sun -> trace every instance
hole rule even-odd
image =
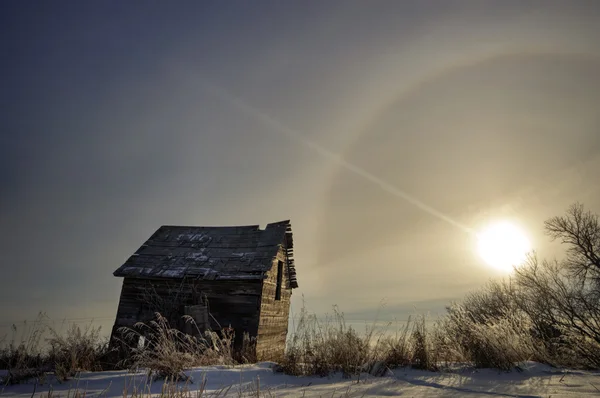
[[[528,238],[522,229],[507,221],[502,221],[490,225],[477,235],[477,243],[478,253],[488,265],[502,271],[509,272],[517,265],[523,263],[526,259],[527,254],[531,251],[531,245]]]

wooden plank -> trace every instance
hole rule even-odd
[[[289,312],[291,289],[288,289],[288,283],[282,283],[280,300],[276,300],[277,284],[277,265],[278,261],[284,261],[282,280],[288,281],[288,269],[286,261],[284,248],[280,248],[275,259],[273,260],[271,269],[267,272],[266,279],[263,281],[259,324],[257,336],[257,357],[261,360],[275,360],[281,356],[284,352],[288,329]]]

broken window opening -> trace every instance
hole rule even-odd
[[[283,263],[282,261],[278,261],[277,276],[277,282],[275,296],[275,300],[281,300],[282,279],[283,277]]]

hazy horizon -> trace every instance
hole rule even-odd
[[[521,226],[541,255],[560,255],[560,247],[543,235],[543,220],[562,213],[576,200],[600,214],[600,201],[600,3],[589,1],[471,1],[187,2],[4,2],[0,6],[0,42],[3,48],[0,132],[0,165],[3,170],[0,199],[2,270],[0,330],[44,311],[54,320],[94,318],[109,330],[115,317],[122,280],[111,275],[160,225],[261,225],[290,218],[293,227],[299,287],[292,296],[292,310],[298,312],[304,299],[308,309],[322,315],[336,303],[349,319],[372,320],[380,308],[380,319],[404,318],[414,311],[434,313],[500,274],[476,255],[473,233],[490,221],[509,219]]]

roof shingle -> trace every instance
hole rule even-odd
[[[264,230],[259,229],[259,225],[245,226],[220,227],[162,226],[121,266],[113,274],[118,277],[155,278],[176,278],[193,277],[199,279],[247,280],[264,278],[264,273],[271,268],[273,260],[281,246],[285,247],[288,258],[288,269],[290,288],[298,287],[292,252],[293,245],[290,221],[286,221],[268,224]]]

